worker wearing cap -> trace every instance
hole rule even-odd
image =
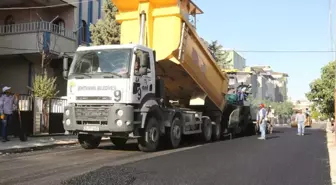
[[[2,141],[4,142],[9,141],[7,135],[8,125],[11,124],[11,123],[13,112],[17,107],[17,99],[18,101],[17,95],[12,95],[10,89],[11,91],[11,87],[6,86],[2,88],[3,95],[0,98],[0,118],[2,121]]]
[[[259,125],[260,130],[261,134],[261,135],[262,136],[257,139],[265,140],[266,138],[266,128],[267,122],[266,120],[267,112],[265,108],[265,105],[264,104],[260,104],[260,110],[258,112],[257,118],[257,122]]]

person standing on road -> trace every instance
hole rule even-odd
[[[295,120],[297,123],[298,131],[297,135],[299,135],[303,136],[304,135],[305,127],[305,123],[304,125],[306,118],[306,116],[302,113],[302,109],[301,111],[300,109],[296,115]]]
[[[264,104],[260,104],[260,110],[258,111],[257,120],[258,125],[259,123],[259,127],[261,134],[261,136],[257,139],[265,140],[266,138],[266,127],[267,123],[266,119],[267,113],[266,109],[264,108],[265,106]]]
[[[271,106],[269,106],[267,112],[267,117],[266,117],[267,119],[269,131],[270,134],[272,134],[273,130],[274,119],[274,115],[272,111]]]
[[[9,141],[8,136],[7,138],[8,125],[11,124],[13,112],[17,106],[18,95],[17,94],[13,95],[12,94],[10,91],[11,89],[11,87],[4,86],[2,90],[4,94],[0,97],[0,118],[2,121],[2,141],[5,142]]]

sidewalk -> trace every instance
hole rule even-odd
[[[329,154],[329,158],[330,174],[332,182],[332,185],[336,185],[336,148],[335,133],[332,133],[330,129],[330,124],[328,124],[326,128],[327,142],[328,150]]]
[[[13,153],[26,152],[28,151],[41,149],[50,148],[57,146],[69,145],[78,143],[77,138],[77,136],[73,135],[62,135],[60,136],[49,136],[33,137],[29,137],[27,141],[26,142],[22,142],[17,138],[9,137],[10,141],[6,142],[0,142],[0,154],[9,153]]]

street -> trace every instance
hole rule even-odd
[[[148,184],[152,185],[165,184],[171,184],[184,185],[188,184],[251,185],[321,185],[330,184],[330,180],[325,132],[322,125],[317,128],[307,129],[307,136],[295,136],[296,130],[291,128],[276,128],[276,133],[270,135],[267,141],[257,140],[255,136],[239,138],[215,143],[185,147],[174,150],[167,150],[154,153],[143,153],[139,151],[134,143],[129,144],[125,150],[115,150],[109,142],[104,143],[98,150],[82,150],[79,146],[63,147],[48,150],[16,154],[4,155],[0,157],[0,184],[48,184],[85,185],[113,184],[120,185],[133,184],[137,185]]]

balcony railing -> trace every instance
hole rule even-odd
[[[73,31],[67,30],[63,27],[47,22],[41,21],[43,22],[33,22],[16,24],[4,25],[0,25],[0,35],[15,34],[25,33],[38,32],[50,32],[67,38],[76,40],[76,35]]]

